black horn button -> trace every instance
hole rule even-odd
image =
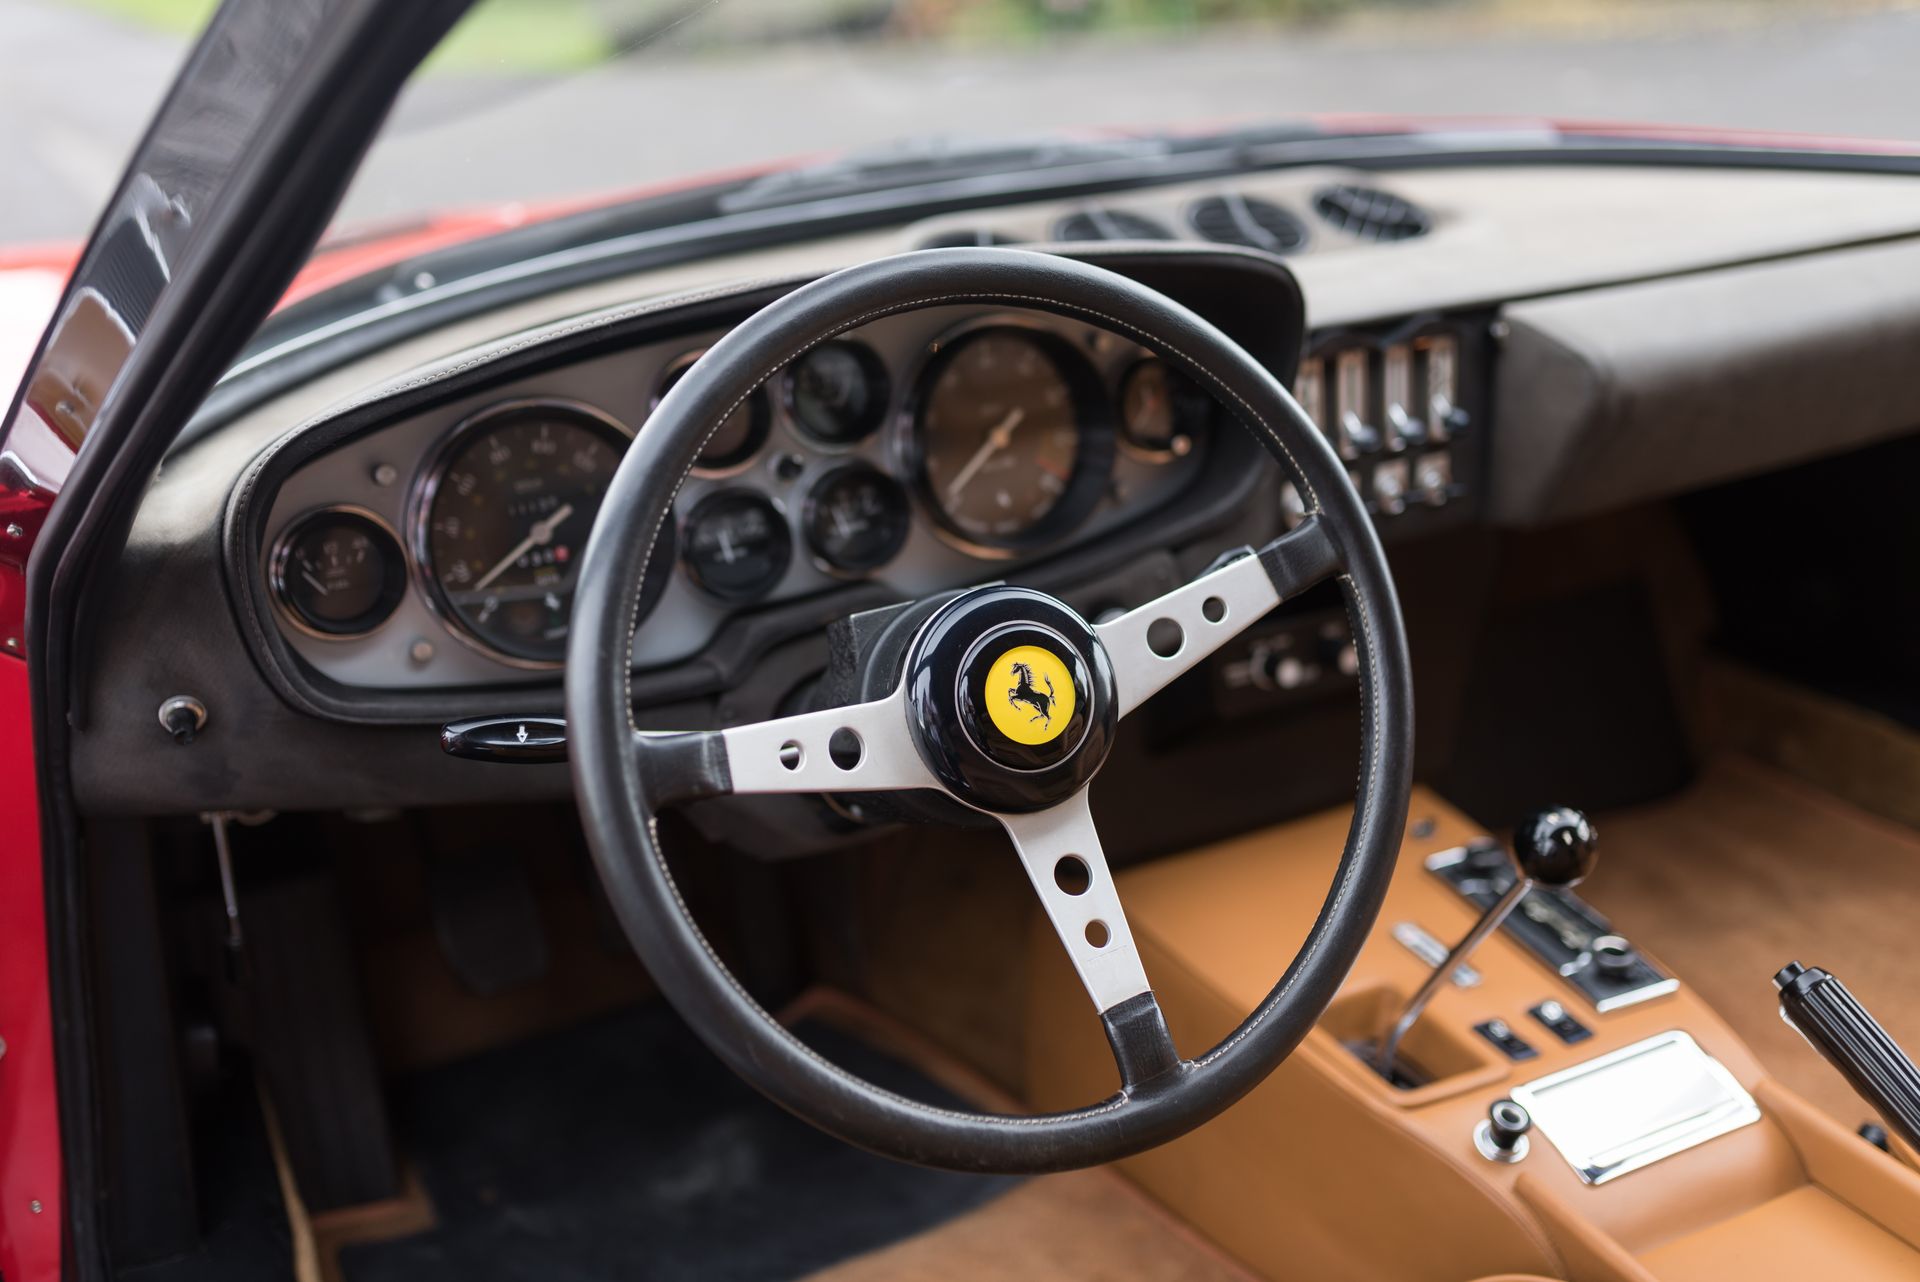
[[[996,586],[962,594],[940,609],[917,638],[906,664],[907,695],[924,758],[942,781],[961,799],[988,810],[1017,813],[1044,809],[1074,794],[1095,775],[1110,749],[1115,718],[1114,680],[1109,660],[1089,625],[1062,602],[1030,589]]]

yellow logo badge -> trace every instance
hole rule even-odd
[[[1019,646],[996,659],[986,678],[985,700],[992,723],[1004,736],[1020,744],[1037,746],[1048,743],[1063,733],[1072,720],[1077,704],[1077,693],[1069,667],[1052,652],[1036,646]]]

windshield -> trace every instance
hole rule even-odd
[[[329,234],[333,247],[435,218],[468,218],[470,234],[606,198],[910,141],[955,145],[1308,120],[1345,129],[1397,121],[1556,120],[1804,133],[1842,139],[1920,139],[1920,97],[1900,91],[1920,50],[1920,13],[1890,0],[1094,0],[481,0],[413,81],[370,154]],[[36,122],[1,166],[0,236],[7,244],[78,239],[85,234],[214,0],[10,0],[3,18],[0,83],[22,117]]]
[[[413,83],[356,182],[337,224],[348,228],[446,210],[496,209],[502,202],[563,202],[933,138],[950,145],[1196,129],[1312,118],[1338,128],[1385,124],[1354,117],[1545,118],[1893,138],[1919,137],[1920,100],[1896,91],[1920,46],[1920,15],[1889,5],[1822,6],[1785,0],[1559,0],[1528,4],[1496,0],[752,0],[667,4],[652,0],[482,0]]]

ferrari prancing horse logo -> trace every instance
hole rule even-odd
[[[1033,746],[1045,744],[1061,735],[1073,718],[1078,696],[1069,667],[1058,657],[1045,649],[1031,645],[1016,647],[998,657],[986,677],[985,701],[993,725],[1006,737],[1018,743]]]

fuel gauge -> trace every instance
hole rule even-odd
[[[369,633],[390,617],[404,593],[406,581],[405,559],[395,534],[373,515],[354,508],[330,508],[304,515],[278,539],[270,561],[270,577],[273,594],[292,623],[312,635],[344,640]]]
[[[708,495],[697,504],[687,518],[682,532],[682,557],[691,577],[699,586],[716,597],[731,601],[749,601],[764,595],[780,582],[792,558],[792,536],[784,516],[768,497],[748,489],[731,489]]]

